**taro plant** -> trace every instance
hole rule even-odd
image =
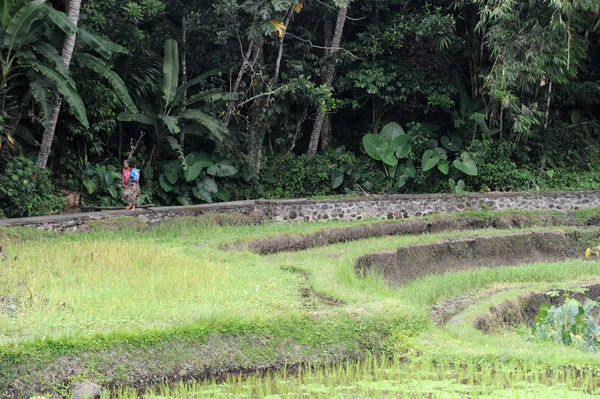
[[[83,167],[82,182],[83,186],[86,188],[87,194],[92,195],[96,194],[109,193],[113,199],[117,199],[119,195],[119,189],[121,182],[121,174],[114,165],[92,165],[86,162]]]
[[[171,203],[175,197],[177,203],[185,205],[194,203],[192,197],[206,203],[211,203],[215,199],[227,201],[231,195],[227,188],[217,183],[216,178],[234,176],[239,170],[227,159],[215,155],[211,156],[201,152],[195,152],[185,156],[186,169],[180,161],[172,161],[163,165],[163,171],[159,178],[157,194],[166,202]]]
[[[460,152],[462,141],[458,135],[442,135],[439,141],[433,137],[427,142],[428,149],[421,154],[415,154],[411,145],[414,133],[408,134],[396,123],[392,122],[384,126],[379,134],[368,134],[363,137],[363,144],[368,155],[378,161],[382,161],[388,181],[388,189],[403,187],[409,179],[416,177],[417,170],[412,159],[421,160],[421,172],[429,174],[436,170],[445,175],[450,177],[449,182],[450,188],[455,192],[463,192],[465,185],[463,180],[458,180],[461,174],[476,176],[478,171],[475,161],[467,151]],[[423,126],[416,130],[431,137],[434,130],[430,126]]]
[[[539,340],[552,341],[559,345],[570,346],[576,347],[582,350],[592,352],[598,352],[600,349],[600,329],[596,323],[592,315],[592,311],[598,306],[598,302],[592,300],[588,300],[583,304],[571,296],[574,293],[582,293],[587,290],[583,288],[564,290],[565,299],[563,304],[559,306],[553,306],[549,304],[542,304],[531,331],[532,337]],[[552,296],[560,295],[560,291],[552,291],[546,294]]]
[[[382,161],[385,172],[388,179],[388,190],[394,187],[400,188],[404,186],[409,178],[416,178],[416,170],[411,159],[409,157],[412,151],[410,143],[411,136],[405,133],[404,129],[397,123],[392,122],[385,125],[379,134],[368,134],[363,137],[363,144],[368,155],[372,158],[378,161]],[[400,159],[407,159],[406,164],[400,164]]]

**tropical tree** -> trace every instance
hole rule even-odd
[[[151,164],[154,165],[159,151],[159,146],[166,141],[170,144],[173,150],[177,151],[185,168],[188,168],[183,152],[183,148],[175,137],[182,132],[195,135],[203,135],[204,131],[208,131],[210,138],[221,142],[228,132],[227,128],[217,119],[196,105],[200,103],[208,103],[231,98],[231,93],[225,93],[218,88],[201,91],[193,95],[185,96],[191,89],[205,82],[207,78],[219,74],[219,70],[211,70],[179,86],[179,76],[180,66],[177,41],[173,40],[166,40],[164,46],[162,86],[162,95],[158,93],[151,97],[156,99],[156,103],[147,103],[139,104],[140,112],[124,112],[118,116],[118,120],[128,122],[137,122],[151,126],[155,134],[155,142],[151,157]]]
[[[104,57],[109,58],[114,53],[125,53],[126,49],[83,29],[77,29],[81,5],[81,0],[73,0],[69,1],[68,20],[72,29],[66,34],[61,55],[62,66],[60,61],[56,61],[56,65],[60,68],[63,75],[69,77],[69,71],[75,48],[77,31],[82,43],[90,47]],[[45,109],[44,115],[49,115],[44,132],[36,164],[38,167],[45,168],[53,140],[62,102],[62,92],[58,86],[58,90],[53,92],[51,111],[49,112],[50,105],[47,97],[38,94],[39,101]],[[81,66],[91,69],[107,79],[128,110],[134,113],[137,109],[131,99],[121,78],[107,66],[105,62],[90,54],[84,54],[76,55],[76,60]],[[89,127],[83,101],[70,102],[72,112],[84,126]],[[34,0],[34,2],[42,2],[46,0]]]

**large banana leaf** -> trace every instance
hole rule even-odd
[[[68,35],[73,35],[78,31],[78,27],[69,20],[68,16],[64,13],[56,10],[50,5],[44,4],[44,10],[46,10],[48,14],[47,14],[51,21],[57,26],[64,32]]]
[[[92,49],[100,54],[103,58],[109,58],[112,54],[117,53],[126,53],[129,51],[127,49],[107,39],[101,37],[89,31],[83,27],[81,27],[78,32],[78,38],[86,45]]]
[[[63,59],[56,49],[51,45],[49,43],[40,41],[34,44],[33,47],[34,51],[46,58],[47,60],[51,61],[55,68],[60,71],[64,74],[68,73],[64,65]]]
[[[200,110],[196,109],[191,109],[183,111],[179,115],[180,117],[198,122],[209,130],[213,138],[221,142],[228,134],[228,129],[220,121],[213,117]]]
[[[173,116],[161,116],[160,118],[162,119],[171,134],[176,134],[180,132],[180,128],[178,124],[178,118],[177,118]]]
[[[182,85],[177,89],[175,97],[172,102],[174,106],[178,105],[181,101],[183,97],[184,93],[192,87],[198,84],[203,82],[210,77],[218,75],[221,73],[221,69],[214,69],[206,72],[193,79],[190,80]]]
[[[118,120],[124,122],[137,122],[145,124],[154,126],[155,124],[155,120],[148,116],[141,113],[135,113],[126,112],[119,114],[117,117]]]
[[[50,117],[53,106],[53,86],[49,80],[37,73],[32,68],[27,74],[29,79],[31,92],[36,102],[41,108],[43,113],[42,122],[43,127],[46,128],[50,125]]]
[[[183,149],[175,137],[171,136],[167,136],[166,138],[169,143],[173,149],[177,152],[180,159],[182,163],[182,166],[185,173],[188,169],[188,165],[183,152]]]
[[[234,100],[239,97],[239,93],[224,93],[220,88],[215,88],[209,90],[203,91],[190,97],[185,101],[183,105],[188,106],[200,101],[207,103],[215,102],[221,100]]]
[[[14,0],[0,0],[0,12],[2,20],[2,25],[5,29],[11,21],[11,17],[10,13],[14,4]]]
[[[15,13],[6,29],[4,37],[4,46],[11,51],[19,48],[28,32],[34,20],[40,16],[40,12],[44,6],[45,0],[34,0],[25,4]]]
[[[115,72],[111,70],[105,62],[90,54],[80,53],[82,54],[76,54],[76,62],[78,62],[85,67],[93,70],[107,80],[125,106],[128,112],[133,113],[137,113],[138,109],[129,94],[124,82]]]
[[[176,95],[179,76],[179,59],[177,43],[175,40],[170,39],[165,41],[164,48],[163,73],[163,97],[167,106],[170,106]]]
[[[85,107],[81,98],[75,87],[74,83],[71,78],[61,73],[57,70],[41,63],[37,62],[31,62],[33,68],[40,71],[45,76],[56,84],[56,88],[58,91],[68,103],[71,111],[82,124],[87,128],[89,128]]]

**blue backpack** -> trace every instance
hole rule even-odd
[[[131,170],[130,175],[131,178],[133,182],[138,182],[139,180],[140,174],[140,170],[135,168]]]

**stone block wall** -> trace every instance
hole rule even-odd
[[[446,194],[426,195],[397,195],[317,200],[298,199],[294,200],[259,200],[172,207],[160,207],[137,209],[134,213],[124,210],[81,213],[27,218],[0,220],[0,226],[25,226],[44,230],[67,231],[86,230],[90,221],[121,216],[133,215],[142,222],[152,224],[179,217],[190,216],[197,216],[209,213],[235,213],[247,215],[251,214],[264,221],[281,222],[312,222],[332,220],[359,220],[367,218],[398,219],[442,213],[450,213],[474,210],[564,210],[568,211],[596,207],[600,207],[600,191],[580,191],[574,192],[520,193],[486,193],[455,195]]]
[[[399,195],[350,199],[346,198],[323,200],[288,200],[256,201],[267,219],[279,222],[297,222],[304,221],[309,222],[329,220],[358,220],[366,218],[397,219],[441,213],[449,213],[479,210],[575,210],[600,206],[600,191],[581,191],[577,192],[517,193],[485,193],[458,195],[441,194],[431,195]]]

